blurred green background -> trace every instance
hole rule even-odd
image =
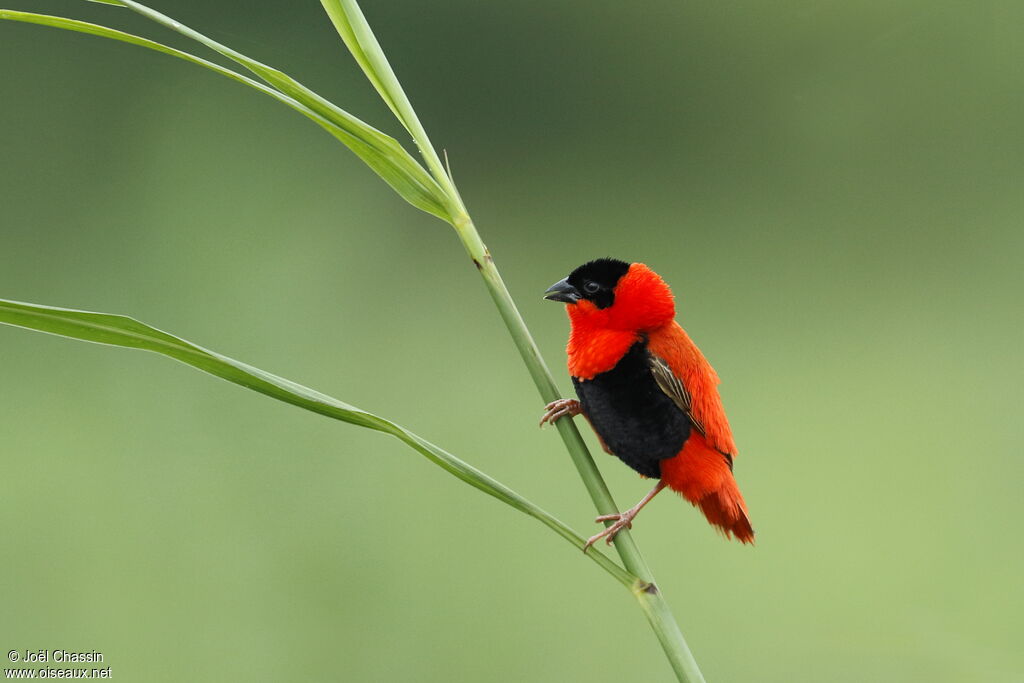
[[[664,497],[645,512],[635,532],[709,681],[1024,681],[1021,521],[1024,204],[1024,4],[1017,2],[800,2],[385,2],[365,0],[365,10],[437,147],[447,149],[460,189],[566,394],[564,313],[539,295],[580,261],[607,255],[646,262],[667,278],[678,294],[680,319],[716,366],[740,450],[736,470],[759,534],[754,549],[725,542],[684,502]],[[163,359],[2,327],[0,514],[5,532],[0,647],[101,650],[117,679],[147,681],[642,681],[671,677],[656,641],[629,594],[543,527],[455,480],[394,440],[296,410]],[[2,159],[0,166],[0,297],[125,314],[390,417],[482,468],[588,534],[594,512],[555,431],[535,429],[542,405],[477,275],[449,227],[405,204],[326,133],[284,107],[208,72],[141,49],[44,28],[1,23]],[[166,0],[156,8],[290,74],[397,137],[399,131],[314,2]],[[177,38],[123,10],[69,0],[20,0],[6,6],[102,21],[182,46]],[[630,504],[648,489],[630,470],[599,452],[596,457],[620,503]]]

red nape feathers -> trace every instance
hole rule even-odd
[[[597,519],[615,523],[588,541],[587,547],[600,538],[612,539],[664,487],[672,488],[701,510],[709,522],[730,538],[752,544],[754,536],[743,498],[730,469],[737,450],[717,388],[720,378],[684,330],[675,321],[675,300],[667,284],[644,264],[602,259],[586,263],[547,290],[545,298],[565,303],[571,324],[567,363],[580,401],[556,401],[549,405],[541,423],[583,413],[607,450],[643,476],[662,480],[640,503],[623,513]]]
[[[672,321],[675,315],[674,298],[667,284],[645,264],[635,263],[629,266],[625,274],[618,280],[613,289],[614,297],[612,305],[602,307],[585,299],[575,306],[567,307],[569,316],[574,328],[579,322],[589,328],[625,331],[636,333],[660,327]]]
[[[662,279],[644,264],[633,263],[614,286],[614,305],[605,307],[584,298],[574,305],[566,306],[571,325],[571,334],[567,349],[571,376],[589,380],[601,372],[609,371],[637,340],[640,332],[659,327],[673,320],[675,311],[673,294]]]

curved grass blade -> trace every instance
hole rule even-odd
[[[339,0],[321,0],[321,3],[339,34],[353,56],[384,101],[407,130],[412,133],[408,113],[411,107],[381,48],[373,36],[368,24],[358,8],[353,12],[350,5]]]
[[[282,102],[316,122],[347,146],[409,203],[426,212],[445,220],[450,220],[444,192],[423,168],[397,141],[332,105],[312,107],[306,102],[204,59],[151,40],[104,26],[62,17],[0,9],[0,19],[10,20],[52,27],[108,38],[158,51],[210,69],[236,81],[250,86]],[[121,3],[111,0],[103,4],[125,6]]]
[[[441,208],[441,212],[429,211],[447,221],[451,221],[446,192],[408,153],[395,139],[381,132],[345,111],[283,72],[244,55],[165,15],[133,0],[107,0],[109,4],[116,4],[127,8],[159,24],[191,39],[238,63],[281,92],[302,103],[322,116],[348,131],[384,158],[401,157],[406,170],[421,185],[431,191],[432,198]],[[355,150],[373,168],[373,160],[367,158]]]
[[[454,201],[452,224],[466,212],[457,189],[445,167],[442,163],[416,113],[356,0],[321,0],[322,5],[345,44],[381,97],[413,138],[434,178]]]
[[[461,480],[541,522],[581,550],[586,541],[565,524],[503,484],[419,436],[388,420],[301,385],[196,345],[125,316],[51,307],[0,299],[0,323],[95,343],[150,351],[164,355],[223,379],[282,401],[331,418],[394,436]],[[610,559],[592,549],[586,555],[634,592],[641,582]]]

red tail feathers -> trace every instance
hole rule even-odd
[[[702,511],[709,523],[715,526],[728,538],[735,536],[741,543],[753,543],[754,535],[747,512],[747,508],[725,456],[714,448],[710,447],[700,433],[692,431],[681,452],[676,456],[661,462],[662,479],[673,489]]]

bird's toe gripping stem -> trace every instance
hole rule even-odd
[[[565,416],[572,417],[581,414],[582,410],[579,400],[574,399],[561,399],[548,403],[538,425],[542,426],[546,423],[553,423],[560,418]]]
[[[605,539],[607,544],[610,546],[618,532],[625,528],[629,529],[632,528],[632,521],[638,510],[631,509],[623,513],[618,513],[598,516],[595,520],[597,523],[611,521],[614,523],[599,533],[589,538],[583,548],[584,553],[595,543],[603,538]]]

